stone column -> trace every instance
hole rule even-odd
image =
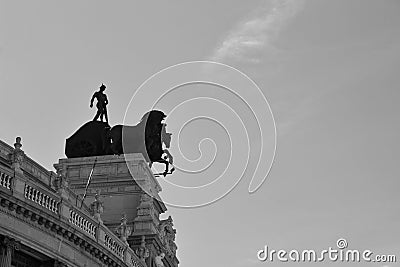
[[[20,243],[11,238],[7,237],[3,237],[0,243],[0,267],[11,267],[12,255],[14,251],[15,250],[19,250],[20,248]]]

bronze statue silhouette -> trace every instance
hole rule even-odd
[[[107,107],[108,101],[106,94],[104,94],[104,89],[105,91],[106,87],[103,83],[100,87],[99,91],[95,92],[92,97],[90,103],[90,108],[94,107],[93,106],[93,102],[96,97],[97,101],[97,105],[96,103],[97,111],[97,112],[93,120],[93,121],[97,121],[98,117],[103,123],[103,117],[105,117],[105,122],[108,123]]]
[[[156,110],[151,110],[144,115],[139,123],[133,126],[121,125],[117,125],[111,128],[106,122],[98,121],[91,121],[85,124],[66,140],[65,153],[68,158],[84,157],[117,154],[142,153],[151,168],[153,162],[165,164],[165,171],[155,176],[171,174],[174,170],[173,163],[173,158],[167,149],[170,147],[171,137],[172,134],[167,132],[166,128],[166,124],[162,122],[166,116],[162,111]],[[168,168],[171,164],[171,169]]]
[[[65,153],[68,158],[87,157],[105,155],[110,154],[110,142],[109,135],[110,127],[107,122],[95,121],[89,121],[80,127],[73,135],[66,139],[65,149]]]
[[[112,127],[109,133],[109,137],[112,142],[110,148],[113,154],[142,153],[145,159],[149,162],[150,168],[154,162],[165,164],[165,171],[161,174],[164,175],[170,174],[174,171],[173,162],[173,158],[167,149],[170,147],[171,137],[172,134],[166,132],[166,124],[161,122],[166,116],[163,112],[156,110],[152,110],[144,115],[139,123],[135,126],[119,125]],[[169,164],[173,168],[169,171]],[[166,149],[163,149],[163,144],[165,145]]]

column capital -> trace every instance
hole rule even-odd
[[[21,243],[18,241],[17,241],[14,239],[7,236],[5,236],[1,239],[0,243],[2,247],[8,249],[12,249],[12,251],[17,250],[19,250],[21,247]]]
[[[18,250],[22,247],[21,246],[20,242],[14,239],[7,236],[4,236],[0,238],[0,267],[11,267],[12,255],[14,251],[14,250]]]

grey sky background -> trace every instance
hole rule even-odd
[[[136,89],[150,76],[168,66],[191,60],[213,60],[228,64],[246,73],[257,83],[270,103],[276,120],[278,135],[278,147],[273,167],[265,183],[254,195],[247,192],[250,177],[246,176],[232,192],[215,204],[195,209],[168,208],[177,230],[178,257],[182,266],[201,267],[244,266],[283,266],[284,263],[258,262],[256,253],[266,245],[273,249],[326,249],[334,246],[338,238],[346,238],[351,249],[369,249],[378,254],[396,254],[400,260],[400,184],[398,166],[400,159],[399,81],[400,57],[400,1],[343,0],[333,1],[322,0],[242,1],[213,1],[0,1],[0,56],[1,124],[0,139],[12,145],[16,136],[21,136],[25,153],[48,169],[64,155],[65,139],[96,113],[89,106],[90,97],[103,81],[107,85],[110,125],[123,123],[126,109],[132,110],[126,120],[134,125],[145,111],[146,101],[155,101],[159,96],[148,90],[142,106],[127,106]],[[219,162],[204,179],[208,182],[224,167],[229,146],[220,127],[201,124],[183,130],[180,146],[190,160],[199,157],[198,141],[211,132],[218,147]],[[189,109],[184,109],[168,118],[168,130],[174,133],[171,150],[179,161],[175,136],[181,120]],[[207,165],[215,151],[211,143],[204,142],[201,147],[203,157],[198,166]],[[185,89],[189,97],[197,96],[196,89],[203,94],[213,91],[206,86],[192,86]],[[191,185],[203,182],[177,173],[171,180]],[[169,108],[176,104],[176,96],[165,100],[161,106]],[[241,114],[246,112],[227,96],[217,95],[227,99]],[[395,264],[360,264],[354,266],[400,266]],[[325,262],[327,266],[340,266],[345,264]],[[163,198],[174,192],[163,190]],[[228,123],[235,132],[237,124]],[[309,263],[291,265],[309,266]]]

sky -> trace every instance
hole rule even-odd
[[[167,214],[174,218],[180,266],[239,267],[296,265],[307,266],[311,263],[260,262],[256,253],[263,248],[293,250],[335,248],[338,238],[346,238],[350,249],[371,250],[376,254],[395,254],[400,262],[400,182],[399,178],[400,90],[400,1],[341,0],[165,1],[1,1],[0,5],[0,44],[1,140],[12,145],[20,135],[25,153],[49,170],[64,154],[65,139],[95,115],[95,110],[89,108],[90,98],[102,83],[107,85],[106,93],[110,102],[108,108],[110,124],[136,124],[144,112],[155,105],[167,113],[168,131],[173,132],[171,149],[178,170],[166,179],[160,178],[163,188],[160,196],[170,204]],[[167,90],[200,78],[225,83],[226,89],[212,84],[187,84],[171,91]],[[213,61],[227,65],[201,63],[181,65],[154,75],[168,67],[191,61]],[[211,183],[211,187],[197,193],[181,187],[204,186]],[[399,263],[368,263],[367,266],[399,266]],[[249,185],[252,179],[259,189],[250,194]],[[325,261],[325,266],[342,266],[346,263]],[[225,182],[219,187],[212,181]],[[366,266],[366,263],[357,263],[353,266]]]

